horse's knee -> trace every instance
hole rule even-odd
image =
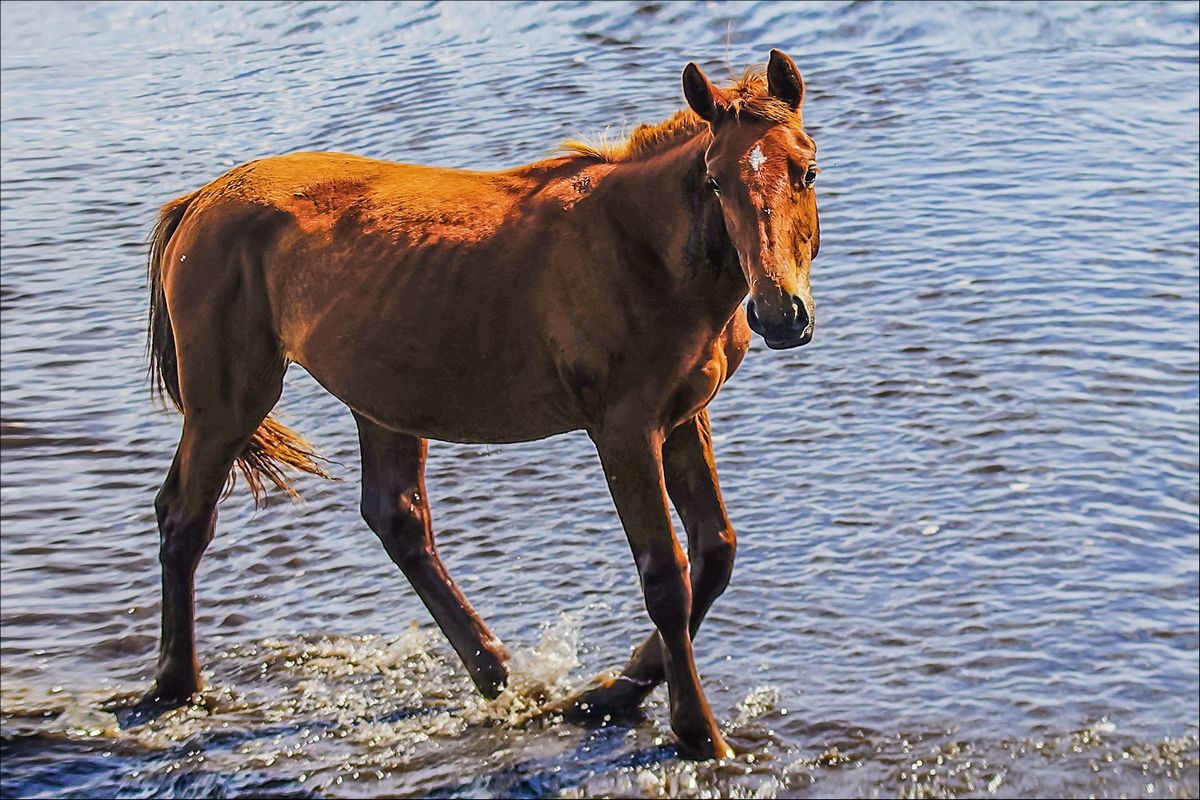
[[[648,611],[652,621],[661,632],[686,629],[689,621],[691,604],[691,592],[688,578],[689,564],[681,552],[672,557],[662,556],[647,559],[639,565],[644,599]]]
[[[712,584],[717,593],[723,591],[732,573],[737,549],[737,540],[734,531],[728,527],[706,538],[693,557],[693,568],[703,572],[705,582]]]

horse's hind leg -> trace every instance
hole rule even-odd
[[[504,664],[509,655],[505,647],[490,631],[451,579],[439,556],[433,536],[429,506],[424,483],[424,467],[427,445],[425,440],[385,429],[355,413],[359,431],[363,473],[362,516],[381,540],[390,557],[401,569],[451,643],[480,692],[489,698],[497,697],[507,681],[507,670]]]
[[[736,537],[721,496],[713,453],[707,411],[703,411],[677,428],[663,444],[663,464],[666,487],[686,530],[691,571],[692,603],[689,628],[694,637],[712,603],[724,590],[731,575],[736,548]],[[653,689],[665,679],[665,661],[660,635],[655,631],[636,649],[620,674],[570,699],[566,712],[575,716],[600,716],[636,708]]]
[[[202,555],[214,535],[217,504],[233,464],[280,395],[284,367],[282,361],[272,369],[254,374],[257,384],[235,398],[210,388],[185,394],[183,433],[170,470],[155,502],[160,534],[160,558],[162,569],[162,630],[155,685],[142,701],[147,704],[180,705],[200,688],[199,667],[196,656],[194,628],[194,575]]]

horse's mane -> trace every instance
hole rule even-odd
[[[659,151],[666,145],[678,139],[691,137],[707,129],[707,123],[690,109],[686,108],[657,124],[641,124],[623,141],[614,143],[603,140],[594,143],[581,140],[569,140],[559,145],[562,152],[600,161],[615,163],[636,160]],[[749,69],[731,85],[720,88],[730,101],[732,112],[738,116],[746,115],[783,123],[796,120],[798,116],[786,103],[768,94],[765,70]]]

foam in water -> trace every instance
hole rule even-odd
[[[521,725],[550,701],[563,697],[575,688],[571,678],[571,671],[579,666],[578,647],[580,620],[575,614],[562,614],[556,621],[543,624],[538,644],[528,649],[519,649],[513,653],[508,663],[509,679],[504,691],[496,698],[489,701],[476,694],[464,705],[464,718],[471,724],[479,724],[490,719],[512,726]]]

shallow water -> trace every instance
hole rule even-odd
[[[1199,19],[1196,4],[566,4],[4,4],[2,12],[2,496],[0,550],[0,786],[5,796],[1003,796],[1194,796],[1200,793],[1200,487]],[[740,756],[729,763],[690,764],[676,758],[659,689],[642,722],[588,729],[568,724],[522,725],[532,710],[620,663],[648,628],[633,566],[589,441],[581,433],[519,446],[432,445],[428,480],[442,552],[461,585],[515,654],[513,687],[495,702],[481,701],[416,597],[357,515],[357,446],[351,415],[296,368],[280,409],[339,466],[340,482],[300,481],[306,504],[278,502],[255,514],[244,491],[228,500],[198,578],[198,646],[209,685],[201,704],[140,725],[102,708],[149,685],[158,638],[157,536],[151,502],[178,436],[178,417],[153,408],[144,377],[144,241],[158,205],[253,157],[308,148],[451,166],[507,167],[542,157],[560,140],[662,119],[682,105],[678,72],[692,58],[716,77],[763,59],[773,45],[793,54],[808,83],[805,120],[821,148],[822,251],[812,273],[820,324],[810,347],[775,353],[758,343],[711,409],[718,462],[741,547],[735,577],[697,639],[697,661],[715,711]]]

